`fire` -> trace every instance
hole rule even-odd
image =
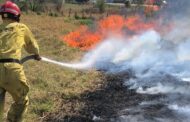
[[[88,31],[88,27],[86,26],[82,26],[77,30],[75,31],[70,33],[63,38],[68,44],[69,45],[73,47],[78,47],[84,50],[86,50],[93,47],[93,44],[98,42],[102,39],[101,35],[97,32],[93,32],[95,33]]]
[[[155,23],[154,25],[154,22],[151,22],[147,23],[143,22],[141,18],[139,17],[141,16],[132,16],[134,17],[127,18],[125,22],[125,26],[126,26],[128,30],[138,33],[143,31],[146,30],[147,30],[154,27]]]
[[[145,8],[145,12],[144,10],[145,14],[146,15],[151,15],[151,14],[160,10],[159,6],[155,5],[146,5]]]
[[[91,49],[99,43],[104,39],[110,35],[128,36],[132,36],[135,34],[137,34],[154,27],[155,24],[152,22],[144,22],[142,18],[139,16],[133,16],[126,18],[123,17],[118,15],[112,15],[97,22],[97,27],[96,29],[92,31],[88,26],[82,26],[78,29],[75,31],[68,34],[61,38],[70,46],[79,48],[83,50],[87,50]]]
[[[125,20],[122,16],[116,15],[111,15],[113,16],[109,16],[109,17],[99,21],[99,31],[101,31],[103,33],[108,33],[106,32],[112,33],[110,32],[116,33],[120,33],[122,29],[125,25]]]

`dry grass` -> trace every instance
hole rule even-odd
[[[30,61],[24,64],[27,78],[28,78],[30,85],[30,94],[29,92],[30,99],[30,103],[29,107],[28,112],[25,118],[26,122],[40,122],[47,113],[57,111],[58,107],[62,104],[63,99],[67,99],[74,96],[77,96],[86,91],[92,91],[96,89],[96,85],[94,84],[98,84],[102,81],[99,80],[99,73],[95,72],[96,71],[85,72],[69,69],[50,64],[43,62]],[[30,14],[31,15],[22,15],[22,22],[29,26],[29,27],[37,38],[40,47],[41,55],[43,56],[62,61],[72,62],[80,59],[84,53],[78,49],[74,49],[69,47],[62,41],[61,41],[59,37],[77,28],[79,24],[73,19],[66,18],[60,17],[50,17],[50,16]],[[8,94],[6,104],[6,112],[12,100],[11,97]],[[69,108],[70,106],[69,104],[65,104],[64,108]]]

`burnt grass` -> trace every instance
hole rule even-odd
[[[126,112],[122,112],[122,110],[129,108],[134,107],[138,105],[143,101],[150,101],[155,100],[164,96],[160,95],[137,94],[134,89],[133,91],[123,84],[123,79],[128,79],[130,75],[129,76],[129,72],[123,72],[116,74],[105,74],[103,71],[102,82],[101,86],[94,91],[86,91],[79,96],[75,96],[68,98],[63,98],[61,102],[61,105],[59,105],[59,110],[53,113],[47,113],[46,117],[41,121],[46,122],[109,122],[111,117],[112,118],[116,118],[122,115],[127,115],[130,113]],[[152,116],[156,116],[159,111],[165,106],[161,105],[155,105],[157,106],[148,107],[144,114],[146,114]],[[95,116],[100,118],[96,120],[94,118]],[[138,113],[134,113],[132,114],[136,114]]]

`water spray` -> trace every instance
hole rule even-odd
[[[65,67],[75,69],[80,69],[80,70],[89,68],[90,66],[91,68],[91,62],[85,62],[79,63],[75,63],[71,64],[73,63],[69,63],[59,62],[51,59],[45,58],[47,57],[42,57],[42,61],[43,61],[54,64]]]
[[[58,65],[60,66],[69,68],[82,70],[83,69],[84,70],[90,68],[92,66],[93,62],[88,61],[90,62],[72,63],[74,64],[70,63],[59,62],[45,57],[41,57],[42,59],[41,58],[42,61]],[[35,61],[35,55],[29,55],[31,56],[27,56],[20,60],[22,61],[19,62],[23,63],[29,60],[30,60],[34,59]]]

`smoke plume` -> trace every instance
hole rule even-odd
[[[132,36],[124,35],[118,37],[113,34],[97,45],[97,47],[88,52],[84,57],[83,61],[93,60],[92,68],[93,67],[107,71],[107,72],[116,73],[129,70],[134,72],[135,76],[130,79],[124,79],[125,85],[129,86],[130,89],[135,89],[137,93],[146,94],[162,94],[167,96],[163,98],[156,101],[145,101],[140,105],[136,108],[132,108],[127,111],[132,113],[135,109],[139,114],[135,115],[121,116],[116,121],[146,121],[159,121],[163,122],[170,121],[186,121],[190,119],[189,117],[190,113],[189,111],[190,89],[190,36],[190,20],[188,16],[189,11],[188,7],[190,2],[187,0],[177,0],[175,1],[168,1],[167,5],[170,6],[163,11],[163,19],[156,24],[161,26],[158,27],[146,29],[141,33],[136,33]],[[151,106],[157,104],[161,104],[166,107],[164,107],[161,113],[154,117],[148,118],[143,114],[145,110],[146,106]],[[168,112],[172,114],[167,116]],[[164,114],[164,117],[160,116]]]
[[[159,14],[159,18],[152,22],[148,23],[141,17],[129,19],[126,20],[119,16],[115,16],[101,21],[97,31],[91,32],[85,27],[79,31],[74,32],[66,36],[65,39],[71,46],[89,50],[82,60],[80,64],[65,64],[58,62],[53,62],[60,65],[73,68],[82,69],[90,69],[95,68],[99,70],[103,70],[108,73],[118,73],[124,71],[131,71],[136,76],[129,79],[122,79],[125,85],[141,94],[161,94],[166,96],[155,101],[145,101],[134,108],[127,109],[129,115],[118,117],[116,121],[122,122],[131,121],[159,121],[163,122],[170,121],[185,121],[189,120],[190,112],[190,54],[190,27],[189,10],[190,0],[168,0],[166,6],[164,6],[164,10],[161,10]],[[147,106],[151,106],[154,105],[162,105],[163,107],[162,111],[155,116],[147,117],[145,113]],[[43,60],[51,62],[51,60],[43,58]],[[106,25],[107,21],[113,23]],[[105,34],[108,30],[115,30],[112,31]],[[139,114],[131,114],[135,112]],[[75,40],[79,38],[79,41]]]

